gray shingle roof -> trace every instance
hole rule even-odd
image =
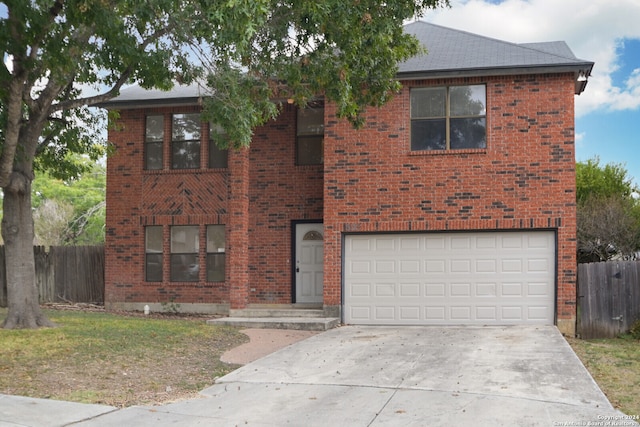
[[[398,79],[454,77],[527,74],[562,72],[573,72],[576,77],[576,94],[582,93],[594,63],[576,58],[564,41],[516,44],[420,21],[405,25],[405,31],[415,36],[427,51],[399,65]],[[108,108],[130,108],[141,104],[156,106],[194,105],[205,92],[200,85],[194,84],[189,86],[177,86],[170,91],[146,90],[136,86],[122,89],[119,96],[97,106]]]
[[[588,77],[594,63],[576,58],[564,41],[516,44],[420,21],[405,25],[405,31],[415,36],[427,51],[427,54],[421,54],[399,65],[399,78],[428,78],[458,76],[497,75],[528,73],[574,72],[577,78],[581,72],[584,77]]]

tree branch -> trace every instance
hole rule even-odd
[[[118,95],[119,91],[132,75],[134,70],[133,65],[129,65],[122,73],[114,85],[107,91],[102,94],[63,101],[50,106],[49,114],[59,111],[77,108],[86,105],[92,105],[107,101]],[[171,24],[166,27],[157,31],[141,42],[138,46],[138,51],[142,52],[151,44],[172,31],[176,24]]]

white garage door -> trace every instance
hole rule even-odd
[[[548,231],[528,231],[524,232],[492,232],[351,235],[345,237],[344,302],[344,322],[348,324],[404,325],[467,325],[554,324],[555,304],[555,233]]]

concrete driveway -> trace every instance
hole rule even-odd
[[[238,426],[485,426],[636,425],[613,408],[555,327],[363,327],[347,326],[324,332],[285,348],[234,371],[203,392],[204,398],[175,403],[159,407],[137,407],[116,411],[77,425],[106,426],[193,426],[197,425]]]

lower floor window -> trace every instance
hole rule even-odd
[[[149,226],[145,228],[145,280],[149,282],[162,282],[163,266],[163,234],[162,226]]]
[[[199,226],[171,226],[171,251],[170,280],[173,282],[177,281],[186,282],[199,280]]]
[[[207,225],[207,260],[206,264],[207,280],[209,282],[220,282],[225,281],[225,225]]]
[[[204,254],[200,253],[200,241],[202,227],[198,225],[170,226],[170,246],[169,269],[171,282],[200,282],[201,259]],[[205,276],[204,280],[208,282],[224,282],[226,278],[225,266],[226,262],[226,242],[224,225],[206,225],[206,258],[204,258]],[[163,226],[146,226],[145,231],[145,280],[149,282],[159,282],[163,281],[163,232]]]

